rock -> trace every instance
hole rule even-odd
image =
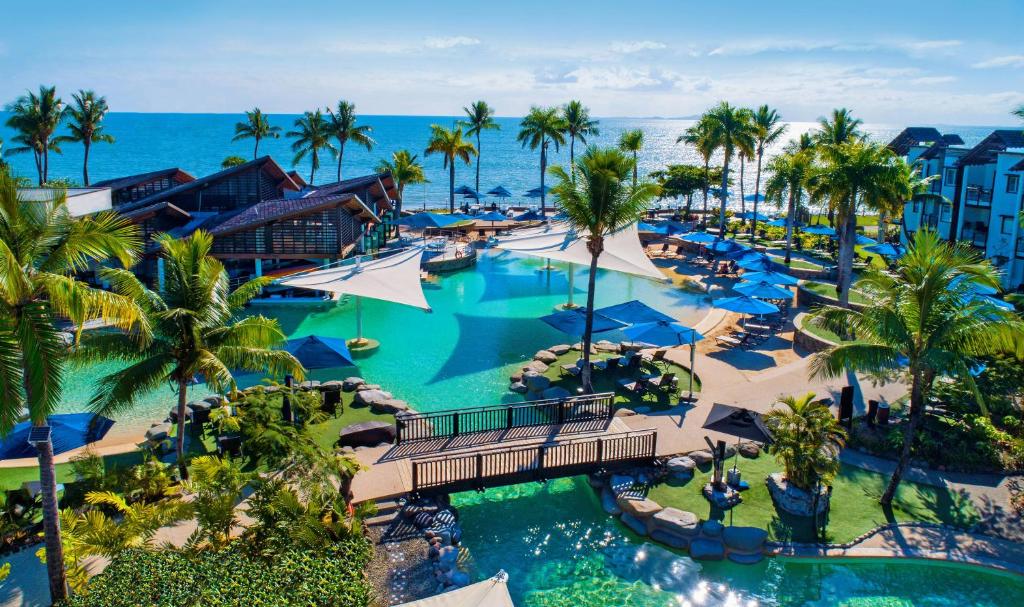
[[[393,399],[393,395],[389,392],[381,390],[370,389],[366,390],[357,391],[353,402],[354,406],[370,406],[376,403],[381,403]]]
[[[443,569],[446,570],[454,568],[457,563],[458,557],[458,549],[451,546],[446,546],[440,549],[439,554],[438,562]]]
[[[760,552],[763,548],[768,535],[767,531],[756,527],[738,526],[731,526],[725,528],[722,536],[726,546],[732,550],[747,553],[751,553]]]
[[[647,536],[647,528],[645,523],[638,518],[627,512],[623,512],[620,517],[621,522],[630,529],[641,536]]]
[[[532,371],[541,374],[545,373],[549,368],[549,366],[541,361],[533,360],[528,363],[522,367],[524,374]]]
[[[343,382],[336,380],[332,380],[321,383],[319,387],[320,391],[325,392],[338,392],[343,390]]]
[[[780,509],[788,513],[800,516],[812,516],[814,507],[813,492],[804,490],[792,485],[784,478],[782,473],[777,472],[769,475],[766,479],[767,487],[775,505]],[[817,505],[818,514],[824,513],[828,509],[829,497],[827,487],[822,486]]]
[[[702,465],[711,464],[713,461],[713,457],[710,451],[704,450],[689,452],[688,457],[698,465]]]
[[[611,342],[607,340],[601,340],[592,345],[596,350],[600,352],[613,353],[618,353],[620,349],[619,344]]]
[[[614,416],[617,417],[625,417],[634,416],[638,414],[631,409],[623,407],[615,411]]]
[[[167,418],[167,422],[168,421],[173,424],[176,424],[178,420],[178,415],[176,406],[169,411]]]
[[[638,352],[648,346],[642,342],[624,341],[619,343],[619,347],[620,351],[624,353],[631,352]]]
[[[735,552],[730,552],[727,556],[729,560],[738,564],[752,565],[757,563],[764,559],[764,555],[763,552],[759,552],[747,554]]]
[[[613,515],[617,515],[621,514],[622,510],[617,504],[616,497],[613,491],[607,487],[602,487],[600,497],[602,508],[607,514]]]
[[[548,348],[547,351],[551,352],[557,356],[561,356],[568,353],[572,347],[566,344],[558,344],[560,345],[555,345]]]
[[[372,390],[382,390],[381,386],[378,384],[373,384],[366,383],[359,385],[356,389],[357,392],[361,391]]]
[[[582,351],[583,347],[583,342],[578,342],[572,345],[572,349],[578,351]],[[597,350],[594,344],[591,344],[591,353],[596,355]]]
[[[270,385],[268,386],[262,387],[264,394],[271,394],[279,392],[282,387],[274,385]]]
[[[546,389],[541,392],[542,399],[549,400],[558,400],[565,399],[571,396],[571,393],[566,389],[559,386],[553,386]]]
[[[714,488],[709,481],[702,489],[703,496],[713,505],[723,510],[728,510],[742,502],[742,497],[738,491],[731,487],[727,486],[723,489]]]
[[[727,459],[733,458],[736,455],[737,451],[736,447],[733,445],[729,445],[727,444],[724,451],[724,457]]]
[[[523,376],[523,382],[527,387],[528,391],[532,392],[539,393],[548,388],[551,383],[550,379],[536,372],[526,372]]]
[[[161,424],[157,424],[148,429],[145,433],[145,438],[150,441],[158,442],[169,438],[171,430],[171,424],[167,423],[163,423]]]
[[[739,453],[743,456],[749,458],[755,458],[759,456],[760,452],[760,448],[756,444],[752,443],[742,443],[739,447]]]
[[[624,513],[630,514],[639,518],[647,518],[662,510],[662,507],[656,502],[647,498],[631,498],[627,496],[621,495],[616,500],[617,505],[621,508]]]
[[[660,529],[654,529],[649,535],[651,539],[674,548],[681,549],[685,549],[689,546],[690,540],[689,538],[681,537],[667,532]]]
[[[370,403],[370,409],[376,413],[393,414],[408,411],[409,407],[407,402],[399,399],[390,399],[382,401],[374,401]]]
[[[670,507],[667,507],[656,513],[648,519],[647,524],[650,531],[657,529],[676,535],[683,537],[690,537],[698,535],[700,531],[700,521],[696,514]]]
[[[339,431],[338,445],[345,447],[373,446],[383,442],[392,443],[396,437],[396,425],[382,421],[367,421],[346,426]]]
[[[666,464],[666,468],[670,476],[679,479],[687,479],[693,476],[696,467],[696,463],[691,457],[685,456],[681,456],[670,459]]]
[[[723,560],[725,551],[723,544],[717,539],[698,538],[690,542],[690,557],[696,560]]]
[[[516,381],[510,384],[509,389],[511,391],[518,394],[525,394],[528,390],[526,384],[520,381]]]
[[[558,360],[558,357],[559,356],[548,350],[540,350],[534,355],[533,360],[542,362],[548,365],[552,364]]]
[[[353,377],[355,376],[346,378],[342,382],[342,390],[346,392],[352,392],[356,390],[360,386],[366,383],[364,379],[360,377]]]
[[[462,587],[467,586],[470,582],[470,578],[468,574],[464,572],[460,571],[455,571],[449,576],[449,580],[452,585],[456,587]]]
[[[521,382],[523,377],[524,372],[521,370],[512,373],[509,378],[510,382]]]
[[[701,527],[701,533],[708,537],[717,537],[721,535],[724,529],[723,524],[717,520],[706,520]]]
[[[208,403],[212,407],[217,406],[221,406],[228,400],[221,395],[213,395],[203,399],[203,402]]]
[[[187,409],[194,411],[207,411],[211,410],[215,406],[219,406],[222,404],[217,400],[213,405],[209,402],[204,400],[205,401],[197,401],[189,402],[186,406]]]

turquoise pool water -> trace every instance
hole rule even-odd
[[[490,404],[522,398],[507,392],[510,368],[531,358],[538,349],[572,340],[537,319],[567,299],[568,285],[565,266],[556,264],[551,272],[544,269],[544,261],[489,250],[481,255],[475,268],[443,276],[424,286],[425,295],[433,309],[432,313],[390,303],[366,300],[363,306],[364,335],[381,341],[380,350],[358,361],[358,368],[316,370],[309,375],[315,379],[337,379],[350,375],[361,375],[423,411]],[[598,306],[638,299],[685,322],[695,322],[703,315],[704,299],[664,284],[613,272],[599,272],[596,300]],[[251,310],[277,318],[290,338],[313,334],[349,338],[355,335],[354,301],[324,304],[257,304]],[[61,407],[66,411],[81,411],[90,398],[96,379],[118,368],[116,363],[104,363],[75,371]],[[111,433],[163,418],[176,401],[170,388],[153,393],[141,406],[120,416]],[[585,302],[586,268],[576,267],[576,303]],[[195,386],[190,398],[206,396],[204,386]],[[258,382],[259,376],[239,378],[241,384]],[[605,333],[611,340],[621,336],[616,333]]]
[[[642,540],[603,512],[594,493],[583,477],[490,490],[483,494],[466,493],[453,496],[453,503],[458,507],[466,545],[472,558],[467,561],[475,580],[486,578],[503,568],[510,574],[509,587],[517,607],[577,607],[618,606],[643,607],[750,606],[947,607],[1024,605],[1024,579],[979,568],[919,561],[768,559],[755,566],[744,566],[727,563],[698,563],[684,555]]]

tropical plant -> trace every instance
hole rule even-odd
[[[286,133],[287,137],[296,139],[290,147],[295,154],[292,161],[293,166],[297,166],[308,154],[311,160],[311,170],[309,184],[313,186],[316,171],[320,168],[320,152],[325,150],[335,155],[337,151],[329,139],[334,136],[331,127],[325,119],[323,113],[319,109],[305,112],[302,117],[296,119],[294,123],[295,129]]]
[[[482,150],[481,139],[481,133],[485,130],[500,130],[500,125],[494,120],[494,109],[483,100],[479,100],[462,109],[468,118],[458,121],[458,125],[467,129],[465,135],[476,138],[476,147],[477,151],[475,185],[475,189],[478,193],[480,189],[480,166]]]
[[[575,143],[577,139],[586,146],[588,136],[599,136],[598,120],[590,119],[589,109],[578,100],[571,100],[562,109],[561,120],[564,133],[568,135],[570,140],[570,167],[575,167],[575,156],[574,151]]]
[[[523,147],[529,146],[533,150],[540,149],[540,186],[541,214],[546,212],[546,200],[545,177],[547,172],[548,154],[548,146],[553,143],[556,152],[565,142],[564,134],[567,129],[565,121],[560,115],[557,107],[542,108],[534,106],[520,122],[520,130],[517,136],[517,141],[521,142]]]
[[[243,498],[243,491],[254,477],[251,473],[243,472],[237,461],[206,455],[197,457],[192,461],[193,475],[190,479],[183,481],[177,490],[181,495],[190,497],[197,523],[197,528],[186,541],[184,547],[187,552],[207,549],[218,550],[224,548],[230,542],[232,529],[239,524],[238,514],[236,507]]]
[[[48,167],[49,152],[61,153],[60,140],[55,134],[65,117],[66,107],[62,100],[57,96],[55,87],[46,87],[41,85],[37,94],[29,91],[5,108],[10,114],[6,121],[6,125],[18,133],[12,140],[20,145],[4,151],[7,156],[29,152],[33,154],[38,177],[38,183],[41,187],[49,181]]]
[[[225,157],[221,164],[222,169],[232,168],[233,167],[242,165],[248,162],[245,158],[235,155],[232,155]]]
[[[235,128],[235,134],[231,141],[237,141],[250,138],[254,140],[254,148],[253,159],[257,159],[260,140],[268,138],[280,138],[281,127],[277,126],[271,125],[266,115],[261,111],[259,107],[255,107],[250,111],[245,112],[246,116],[246,121],[236,123]]]
[[[99,319],[119,329],[132,329],[144,340],[146,326],[139,323],[142,313],[129,298],[91,287],[75,277],[77,273],[113,258],[126,267],[133,265],[141,245],[136,226],[113,212],[102,212],[86,217],[73,217],[68,209],[64,193],[56,190],[49,200],[25,200],[18,192],[16,183],[5,170],[0,170],[0,403],[0,436],[9,433],[26,408],[34,426],[45,426],[61,399],[68,345],[57,323],[70,318],[77,327],[76,338],[86,320]],[[62,563],[53,446],[48,439],[37,444],[46,548],[57,557],[47,565],[51,594],[55,602],[67,595]]]
[[[278,391],[266,392],[261,387],[251,391],[238,404],[239,427],[247,452],[253,461],[276,465],[288,458],[296,451],[310,448],[315,444],[307,431],[307,424],[322,422],[326,416],[320,409],[322,401],[318,391],[302,391],[278,385]],[[289,404],[294,416],[302,420],[302,424],[294,424],[283,416],[283,398],[287,393]]]
[[[925,413],[925,406],[937,378],[950,375],[971,388],[983,413],[987,414],[987,408],[970,372],[975,357],[1006,352],[1024,355],[1024,322],[1015,314],[977,296],[976,291],[980,286],[999,288],[999,273],[991,265],[963,243],[949,244],[929,230],[918,230],[904,255],[898,259],[893,275],[870,269],[857,282],[858,290],[868,294],[874,303],[859,312],[837,306],[826,306],[813,313],[810,322],[822,328],[841,334],[852,333],[857,339],[830,348],[814,356],[811,367],[812,376],[839,377],[850,371],[868,372],[906,367],[910,380],[909,419],[904,425],[904,438],[897,464],[880,503],[890,505],[911,457],[916,435]]]
[[[763,416],[764,422],[773,435],[769,450],[783,466],[786,480],[798,488],[811,491],[818,482],[828,483],[840,470],[839,453],[845,442],[846,433],[826,403],[815,400],[815,393],[808,393],[801,397],[785,396],[778,399],[777,404],[785,408],[774,408]]]
[[[88,166],[91,147],[92,143],[114,143],[114,137],[104,132],[103,121],[109,109],[106,99],[102,96],[97,96],[92,90],[80,90],[72,95],[74,102],[66,111],[69,121],[68,127],[71,135],[62,136],[55,138],[60,142],[80,142],[84,146],[83,169],[83,184],[88,187],[90,182]]]
[[[715,150],[714,142],[711,137],[711,130],[709,121],[703,116],[697,123],[687,129],[685,133],[678,137],[676,143],[683,143],[693,146],[701,157],[703,162],[705,177],[705,182],[702,187],[703,210],[702,215],[703,221],[707,223],[708,209],[708,195],[711,182],[710,175],[710,162]]]
[[[342,181],[342,165],[346,143],[350,141],[355,144],[363,147],[369,152],[376,143],[369,135],[372,131],[372,127],[365,125],[357,125],[357,117],[354,104],[341,99],[337,104],[336,109],[326,108],[331,118],[328,128],[329,133],[337,140],[336,154],[337,158],[337,180]]]
[[[638,180],[638,153],[643,146],[644,136],[642,129],[625,130],[620,136],[618,146],[623,151],[632,154],[634,166],[633,167],[633,183],[636,184]]]
[[[463,138],[463,132],[461,128],[449,129],[436,124],[431,126],[432,134],[425,150],[425,156],[440,154],[443,158],[443,167],[449,171],[449,209],[450,213],[455,213],[455,168],[456,160],[461,160],[464,164],[469,165],[471,156],[477,155],[477,151],[473,144]]]
[[[269,282],[265,276],[251,280],[230,291],[228,275],[222,263],[210,254],[213,243],[212,235],[200,230],[183,239],[160,233],[155,237],[165,269],[163,283],[155,291],[148,288],[130,271],[117,268],[104,269],[101,274],[115,292],[131,298],[144,310],[148,324],[152,329],[152,341],[141,350],[133,333],[98,333],[83,339],[77,355],[86,360],[104,357],[115,357],[130,364],[100,379],[90,406],[103,415],[128,409],[153,390],[169,383],[177,392],[177,419],[176,454],[181,479],[188,479],[184,448],[187,392],[189,385],[201,377],[209,389],[220,393],[236,387],[233,369],[303,377],[303,368],[291,354],[274,348],[286,340],[277,320],[258,315],[236,319],[236,314]]]
[[[420,163],[417,155],[413,154],[408,150],[403,149],[393,153],[390,160],[382,159],[377,166],[377,172],[389,172],[397,185],[400,201],[404,199],[404,188],[408,185],[414,185],[428,182],[423,167]]]
[[[819,119],[819,126],[812,136],[817,146],[824,147],[838,145],[851,142],[864,140],[865,136],[860,129],[864,121],[854,117],[851,111],[845,108],[838,108],[833,110],[831,117]]]
[[[785,234],[786,245],[785,262],[787,266],[791,261],[791,252],[798,205],[801,198],[805,181],[811,169],[812,158],[810,151],[797,149],[790,149],[771,159],[767,166],[768,175],[765,185],[765,199],[777,201],[781,207],[784,199],[788,201],[786,214],[787,222]]]
[[[754,217],[752,223],[751,233],[757,235],[757,214],[760,197],[760,189],[762,170],[762,164],[765,148],[773,145],[786,133],[787,125],[781,124],[781,118],[778,112],[767,105],[762,105],[754,112],[752,117],[756,147],[755,152],[757,163],[755,182],[755,198],[753,208]]]
[[[681,164],[683,165],[668,165],[665,169],[652,172],[650,176],[657,181],[661,189],[661,197],[666,198],[686,198],[686,204],[684,214],[684,220],[690,216],[692,207],[692,199],[695,192],[704,190],[712,182],[718,178],[718,169],[710,170],[703,166]]]
[[[588,250],[591,254],[583,345],[582,386],[585,393],[593,393],[589,361],[592,336],[594,299],[598,260],[604,249],[604,241],[607,236],[638,220],[646,210],[648,205],[659,193],[659,187],[654,182],[642,181],[633,186],[629,181],[634,162],[619,149],[590,147],[577,161],[576,169],[571,175],[560,166],[552,166],[551,173],[559,181],[552,190],[569,225],[580,234],[586,234]]]
[[[922,177],[920,167],[917,163],[908,163],[903,158],[897,157],[895,161],[897,165],[891,191],[885,193],[878,199],[866,201],[868,206],[878,212],[878,222],[877,237],[880,242],[885,242],[888,222],[890,218],[902,218],[903,210],[907,203],[921,196],[938,196],[930,193],[930,184],[937,179],[938,175]]]
[[[726,211],[729,177],[729,165],[735,153],[742,153],[747,157],[752,156],[755,143],[750,110],[733,106],[726,102],[722,102],[703,115],[701,120],[707,122],[707,135],[714,150],[721,149],[723,154],[723,164],[720,197],[719,225],[723,235],[726,224]]]

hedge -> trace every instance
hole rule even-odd
[[[222,551],[192,554],[175,551],[128,550],[117,556],[105,571],[92,579],[87,593],[74,596],[64,604],[68,607],[219,607],[303,607],[324,606],[367,607],[371,599],[371,588],[362,571],[371,558],[371,547],[366,539],[354,538],[339,543],[324,551],[292,550],[270,560],[246,555],[243,542],[236,542]]]

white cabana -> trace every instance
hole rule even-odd
[[[395,607],[514,607],[507,586],[507,575],[504,571],[500,571],[495,576],[487,580],[458,589],[432,596],[421,600],[405,603]]]
[[[398,303],[430,311],[430,307],[424,296],[420,279],[420,264],[423,251],[422,247],[416,247],[383,258],[367,261],[357,257],[354,262],[348,260],[342,265],[298,274],[280,279],[277,283],[288,286],[328,292],[338,295],[347,294],[355,296],[356,301],[357,343],[363,343],[361,316],[361,299],[365,297]]]

